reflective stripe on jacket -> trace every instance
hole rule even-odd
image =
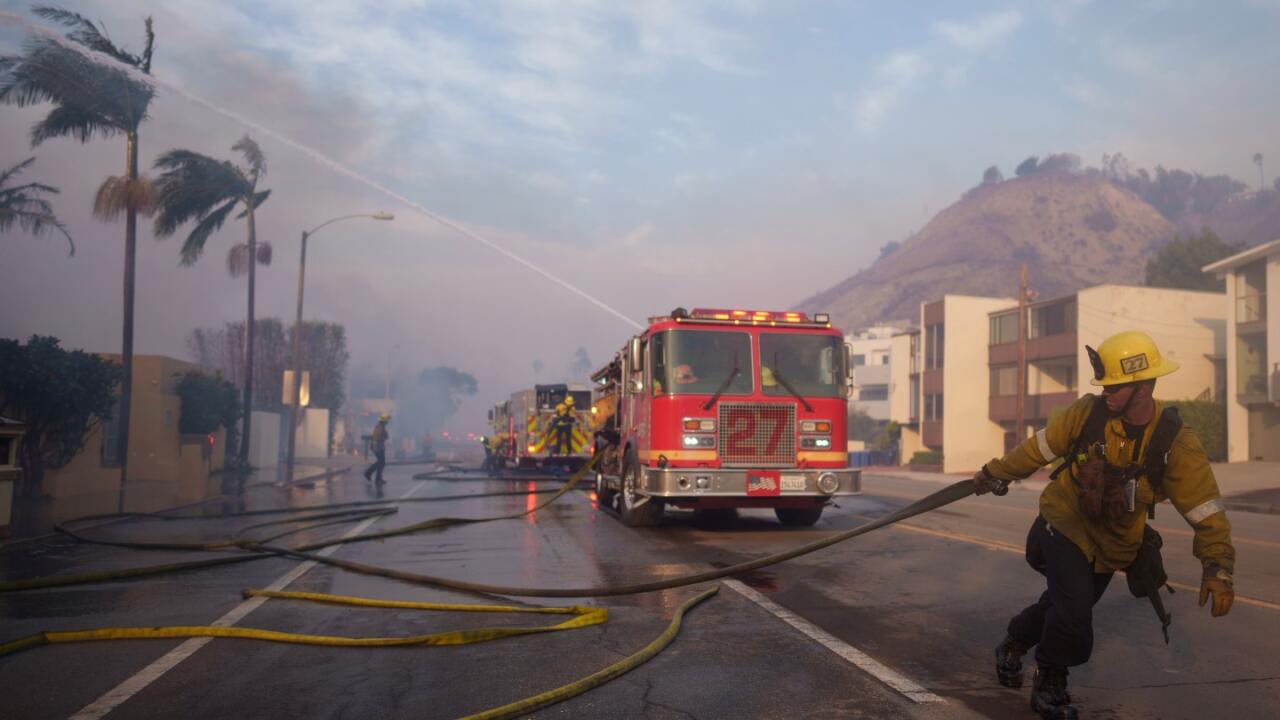
[[[1078,490],[1070,472],[1064,471],[1045,488],[1040,499],[1040,512],[1054,528],[1073,541],[1093,563],[1097,572],[1122,570],[1132,562],[1140,546],[1148,506],[1168,499],[1194,531],[1193,554],[1204,563],[1212,562],[1233,573],[1235,554],[1230,535],[1231,529],[1207,455],[1195,434],[1185,425],[1171,444],[1161,490],[1155,491],[1144,474],[1138,477],[1135,510],[1124,514],[1116,521],[1092,522],[1080,512]],[[1010,481],[1026,478],[1038,469],[1069,452],[1074,441],[1082,431],[1096,398],[1087,394],[1050,419],[1047,426],[1000,458],[987,463],[988,471],[996,478]],[[1126,436],[1120,418],[1110,418],[1105,425],[1106,460],[1114,465],[1143,464],[1150,440],[1165,405],[1157,399],[1152,422],[1145,429],[1138,457],[1132,457],[1134,441]]]

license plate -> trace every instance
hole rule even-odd
[[[781,475],[780,482],[782,491],[804,491],[806,488],[806,480],[804,475]]]

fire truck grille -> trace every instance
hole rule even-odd
[[[778,467],[794,466],[796,459],[795,439],[796,435],[795,416],[795,406],[790,404],[725,402],[719,405],[719,445],[721,462],[725,466]]]

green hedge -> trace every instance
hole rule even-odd
[[[923,450],[915,452],[911,458],[910,463],[922,465],[939,465],[943,463],[943,456],[942,452]]]
[[[1203,446],[1210,461],[1219,462],[1226,460],[1226,410],[1224,404],[1210,401],[1184,400],[1182,401],[1171,401],[1166,404],[1177,407],[1185,426],[1193,430]]]
[[[191,371],[184,374],[179,381],[176,389],[181,401],[181,411],[179,423],[180,432],[184,434],[211,434],[221,426],[233,430],[240,414],[240,406],[236,387],[218,375],[212,375],[197,371]]]

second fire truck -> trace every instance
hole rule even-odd
[[[668,316],[650,318],[648,327],[630,340],[608,365],[596,371],[598,428],[595,434],[596,452],[602,453],[596,478],[597,499],[602,507],[616,505],[623,523],[633,526],[656,525],[667,506],[708,510],[745,507],[772,508],[783,525],[812,526],[833,498],[860,492],[860,471],[849,468],[846,441],[848,364],[843,337],[821,313],[810,318],[802,313],[678,308]]]
[[[590,458],[592,418],[591,390],[584,385],[540,384],[531,388],[514,393],[508,401],[496,405],[490,412],[491,436],[497,463],[519,467],[579,467]],[[572,425],[564,438],[556,434],[557,408],[564,406]]]

